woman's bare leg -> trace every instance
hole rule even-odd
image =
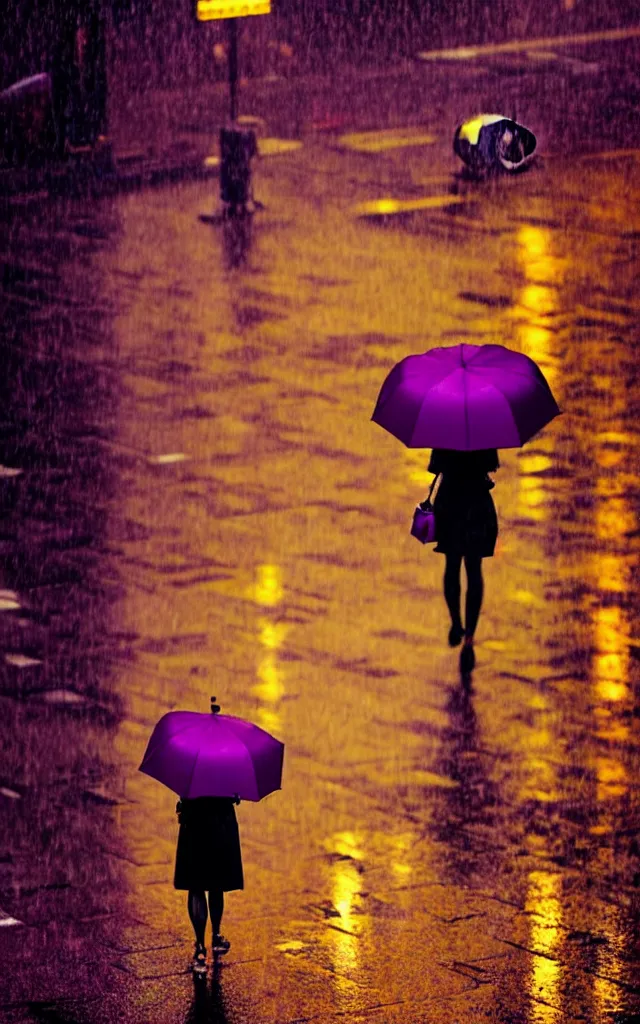
[[[467,589],[465,605],[465,643],[472,643],[477,625],[482,605],[483,593],[482,558],[478,556],[465,556],[465,566],[467,578]]]
[[[197,944],[203,948],[205,944],[205,933],[208,916],[207,909],[207,903],[204,891],[198,890],[190,890],[188,894],[188,911],[190,919],[194,929]]]
[[[224,906],[224,895],[222,890],[210,890],[208,895],[209,903],[209,911],[211,919],[213,934],[214,938],[220,934],[221,922]]]
[[[460,642],[463,631],[460,608],[461,593],[460,576],[462,557],[457,555],[446,554],[446,560],[444,578],[444,594],[451,619],[451,630],[448,642],[453,646]]]

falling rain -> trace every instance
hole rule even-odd
[[[9,1024],[216,1021],[428,1024],[631,1024],[639,1020],[640,710],[638,265],[640,182],[637,105],[640,22],[628,0],[445,4],[412,0],[238,0],[52,0],[36,5],[7,0],[0,42],[0,284],[2,364],[0,434],[0,1017]],[[392,430],[371,419],[384,383],[403,360],[436,350],[450,369],[438,379],[405,380]],[[139,770],[158,722],[182,722],[186,711],[207,740],[172,737],[179,777]],[[530,421],[512,379],[471,376],[502,345],[533,375]],[[444,465],[432,496],[438,549],[411,536],[412,517]],[[512,433],[489,436],[499,410]],[[485,452],[479,462],[450,461],[468,449]],[[551,413],[539,415],[542,379]]]

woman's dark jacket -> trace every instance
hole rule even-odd
[[[201,797],[193,799],[183,799],[176,804],[180,825],[177,845],[174,887],[181,890],[229,890],[243,889],[243,873],[238,828],[233,799],[210,797]]]
[[[494,553],[498,530],[497,515],[490,491],[495,486],[487,474],[499,468],[498,454],[496,449],[462,452],[444,449],[433,449],[428,469],[433,474],[443,474],[434,502],[437,537],[436,552],[460,556],[491,557]]]

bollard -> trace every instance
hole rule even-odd
[[[257,143],[255,130],[248,128],[240,128],[234,124],[221,128],[220,135],[220,196],[226,212],[232,215],[247,212],[247,204],[252,200],[251,183],[251,161],[257,153]]]

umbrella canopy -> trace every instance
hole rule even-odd
[[[284,744],[253,724],[232,716],[188,711],[173,711],[164,715],[155,726],[139,769],[162,783],[183,798],[191,799],[204,796],[231,797],[238,796],[244,800],[258,801],[281,786]]]
[[[395,365],[382,385],[372,419],[409,447],[442,448],[463,451],[521,446],[560,412],[544,375],[532,359],[496,344],[480,345],[459,344],[451,347],[433,349],[418,355],[410,355]]]

